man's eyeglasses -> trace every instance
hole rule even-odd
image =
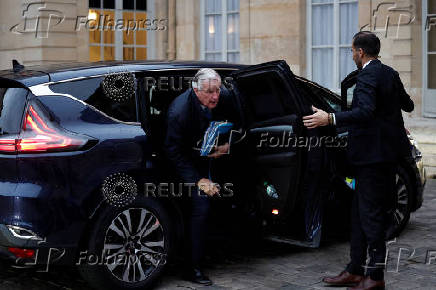
[[[220,88],[218,88],[214,90],[212,89],[204,90],[203,89],[204,93],[209,94],[209,95],[214,93],[219,94],[220,94]]]

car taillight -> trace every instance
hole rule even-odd
[[[7,153],[35,153],[48,152],[71,151],[80,149],[90,140],[85,137],[65,130],[55,123],[47,119],[41,111],[36,108],[38,106],[30,105],[27,110],[21,133],[15,139],[9,138],[0,138],[0,152]]]
[[[43,118],[32,105],[29,105],[22,131],[16,145],[18,153],[58,151],[67,151],[79,149],[79,148],[87,143],[88,139],[66,131],[53,123],[45,120]]]
[[[18,139],[5,138],[7,139],[0,139],[0,152],[9,153],[15,153],[16,151],[16,140]]]
[[[8,251],[15,255],[17,258],[21,258],[28,259],[33,258],[35,255],[35,250],[33,249],[18,248],[12,247],[8,247]]]

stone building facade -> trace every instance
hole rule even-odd
[[[182,0],[1,0],[0,5],[0,69],[10,68],[12,59],[17,59],[26,66],[50,63],[142,59],[197,60],[201,59],[252,64],[279,59],[286,60],[295,74],[307,77],[335,91],[339,90],[340,80],[354,68],[351,58],[350,45],[352,35],[361,29],[375,31],[382,41],[381,60],[399,71],[405,85],[417,105],[411,116],[436,117],[436,0]]]

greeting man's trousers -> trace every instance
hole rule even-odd
[[[391,163],[378,163],[369,165],[361,166],[356,166],[356,189],[354,198],[352,204],[351,223],[351,246],[350,253],[351,261],[347,267],[347,271],[356,275],[364,275],[366,270],[366,274],[373,280],[384,280],[384,275],[386,248],[385,239],[388,219],[387,212],[393,196],[395,185],[395,165]],[[370,259],[367,265],[367,252]]]

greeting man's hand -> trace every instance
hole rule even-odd
[[[218,146],[216,148],[214,152],[208,155],[208,157],[213,158],[217,158],[225,154],[228,154],[230,146],[229,143],[226,143],[226,144]]]
[[[303,122],[306,127],[310,129],[312,129],[321,126],[325,126],[329,124],[328,117],[328,113],[324,111],[313,106],[312,107],[314,114],[308,116],[304,116],[303,118]]]
[[[212,196],[219,193],[219,190],[217,186],[210,180],[205,178],[201,178],[197,183],[198,188],[204,192],[209,196]]]

